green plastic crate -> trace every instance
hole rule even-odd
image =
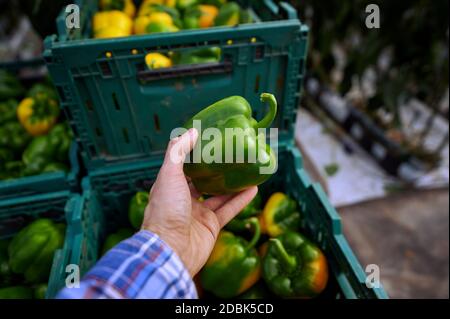
[[[366,287],[365,283],[366,275],[349,246],[342,232],[341,220],[336,211],[332,208],[320,186],[316,184],[312,184],[307,174],[302,168],[302,162],[300,154],[296,148],[290,146],[280,151],[279,158],[280,163],[278,172],[267,182],[260,186],[260,191],[266,197],[275,191],[284,191],[297,200],[303,212],[303,218],[302,227],[310,238],[320,245],[328,259],[331,274],[329,284],[321,297],[326,298],[388,298],[383,288],[371,289]],[[71,241],[67,240],[60,258],[61,262],[53,267],[56,282],[63,282],[66,275],[64,270],[69,260],[72,264],[83,263],[83,269],[87,269],[95,263],[97,257],[106,234],[128,225],[127,214],[128,202],[137,190],[149,190],[155,179],[159,168],[158,162],[146,163],[138,163],[128,164],[128,167],[104,168],[100,173],[100,169],[83,180],[84,193],[81,200],[86,211],[79,215],[92,221],[91,215],[103,214],[103,218],[95,218],[100,224],[87,225],[76,234],[79,239],[74,246]]]
[[[77,191],[78,189],[80,171],[79,156],[79,148],[74,140],[69,151],[70,172],[55,172],[19,178],[11,180],[0,180],[0,200],[19,197],[65,190]],[[0,63],[0,68],[5,69],[19,76],[26,86],[30,86],[38,81],[43,81],[41,73],[37,76],[27,77],[22,77],[24,74],[32,72],[38,69],[40,70],[46,66],[43,59],[32,59],[34,60],[5,63]]]
[[[58,90],[63,108],[81,146],[83,158],[89,171],[109,165],[147,158],[159,157],[165,149],[172,129],[180,126],[193,115],[205,107],[220,99],[233,95],[243,95],[253,107],[255,117],[260,120],[268,109],[259,101],[262,92],[275,93],[279,103],[279,112],[273,126],[279,128],[279,135],[282,140],[292,140],[296,110],[299,100],[303,80],[307,43],[308,28],[299,21],[295,10],[286,3],[275,4],[272,0],[256,1],[238,1],[246,7],[250,5],[259,22],[231,27],[223,27],[167,33],[134,36],[112,39],[90,39],[92,15],[97,11],[96,2],[79,0],[81,23],[81,28],[69,34],[65,28],[65,12],[58,17],[59,34],[46,38],[44,56],[51,76]],[[182,50],[206,47],[221,47],[222,55],[220,62],[153,70],[145,69],[144,58],[148,52],[177,52]]]
[[[60,222],[65,222],[67,226],[65,240],[73,239],[69,230],[74,228],[69,227],[72,214],[72,205],[79,202],[80,195],[75,195],[67,191],[61,191],[52,193],[36,195],[4,200],[0,200],[0,239],[5,239],[10,238],[31,222],[39,218],[48,218]],[[54,296],[51,291],[47,290],[46,297],[51,298]],[[53,282],[49,277],[48,286],[55,286]],[[55,252],[55,259],[57,254]]]
[[[94,196],[91,196],[91,191],[86,189],[84,196],[76,195],[67,204],[65,208],[67,220],[70,220],[70,225],[67,229],[67,236],[63,248],[56,251],[49,280],[47,295],[49,298],[53,298],[57,295],[58,291],[64,287],[66,282],[66,266],[72,264],[76,264],[79,268],[81,274],[86,273],[92,266],[98,258],[98,244],[92,243],[98,243],[101,237],[100,235],[104,221],[99,203]]]

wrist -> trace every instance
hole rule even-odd
[[[197,272],[195,266],[190,263],[194,259],[189,257],[189,252],[179,246],[178,243],[179,241],[173,238],[169,235],[167,235],[167,230],[163,231],[157,227],[145,226],[143,224],[142,231],[146,231],[151,233],[157,236],[167,247],[169,249],[178,257],[190,275],[194,277]]]

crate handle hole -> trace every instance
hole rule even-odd
[[[304,70],[304,60],[306,60],[302,58],[301,60],[300,58],[299,67],[299,74],[303,74]]]
[[[128,144],[130,143],[128,132],[128,129],[127,128],[123,128],[122,130],[125,142]]]
[[[156,114],[155,113],[153,117],[155,129],[158,133],[159,132],[161,131],[160,124],[159,116]]]
[[[98,127],[96,127],[95,130],[97,136],[100,137],[102,136],[102,132],[100,128]]]
[[[116,110],[120,110],[121,109],[117,99],[117,97],[116,93],[112,93],[112,97],[115,107]]]
[[[255,80],[255,84],[254,91],[256,93],[258,93],[260,88],[260,82],[261,76],[259,75],[257,75]]]
[[[85,103],[86,106],[89,111],[93,111],[93,107],[92,102],[91,100],[86,100]]]
[[[281,92],[283,91],[284,83],[284,78],[283,76],[279,76],[277,79],[277,90]]]

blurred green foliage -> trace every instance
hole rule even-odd
[[[380,108],[391,114],[390,127],[399,127],[398,105],[404,99],[415,97],[423,101],[431,107],[435,107],[448,88],[449,82],[448,45],[449,19],[449,0],[354,0],[350,1],[300,0],[291,2],[297,8],[300,17],[311,29],[308,72],[343,95],[348,93],[355,81],[360,82],[369,68],[375,71],[374,92],[362,98],[360,106],[368,113],[376,113]],[[368,29],[364,23],[367,15],[365,11],[367,4],[378,4],[380,11],[380,29]]]

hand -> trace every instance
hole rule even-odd
[[[177,253],[193,277],[198,272],[206,262],[214,246],[220,230],[246,206],[257,195],[257,187],[253,187],[234,195],[223,195],[210,198],[201,203],[197,200],[200,196],[192,184],[187,181],[183,171],[183,163],[186,156],[194,147],[198,137],[198,132],[193,128],[184,134],[170,141],[163,164],[156,180],[150,192],[149,202],[146,208],[142,229],[148,230],[155,233]]]

